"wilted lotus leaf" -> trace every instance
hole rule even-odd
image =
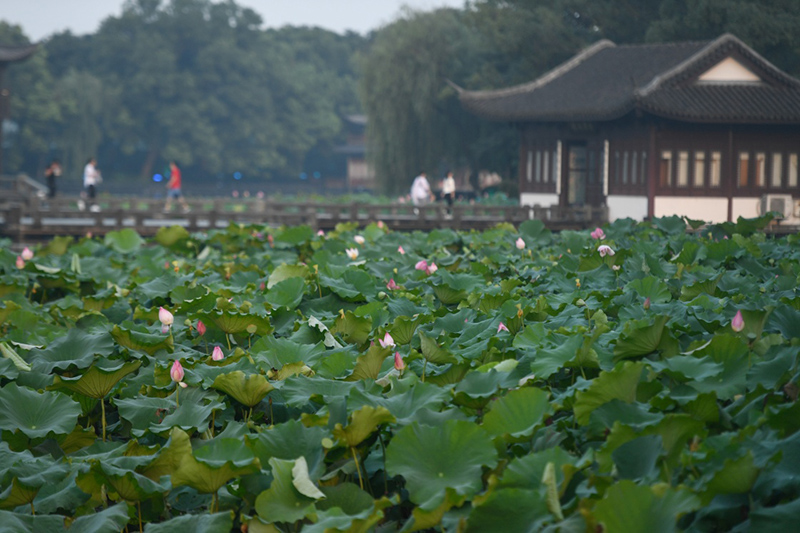
[[[52,432],[57,435],[64,435],[70,433],[73,429],[81,412],[80,405],[64,394],[47,391],[39,393],[32,389],[25,387],[19,387],[13,382],[0,389],[0,429],[8,430],[13,432],[17,430],[29,438],[45,437]]]
[[[377,429],[382,424],[394,422],[396,418],[384,407],[379,407],[365,406],[352,413],[350,422],[344,429],[341,424],[336,424],[333,433],[335,437],[350,447],[357,446]]]
[[[142,351],[152,356],[158,351],[163,349],[169,352],[173,352],[174,342],[172,335],[156,334],[123,328],[115,324],[112,330],[111,334],[115,341],[121,346],[134,350]]]
[[[451,420],[438,427],[424,426],[414,423],[399,430],[386,449],[386,468],[390,475],[403,475],[410,499],[424,510],[430,511],[444,502],[447,489],[452,489],[457,495],[471,497],[481,490],[483,484],[481,478],[483,465],[493,467],[497,461],[497,453],[488,434],[481,428],[470,422]]]
[[[63,377],[56,375],[51,389],[60,389],[65,388],[91,398],[98,399],[104,398],[122,378],[138,369],[141,365],[141,361],[137,360],[126,362],[119,360],[100,359],[80,376],[72,378]]]
[[[243,371],[237,371],[217,376],[212,386],[214,388],[222,391],[229,395],[247,407],[253,407],[259,403],[274,388],[268,381],[266,377],[260,374],[252,374],[246,375]]]

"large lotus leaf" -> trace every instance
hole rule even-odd
[[[43,486],[60,482],[69,475],[69,467],[66,463],[56,462],[49,456],[32,458],[29,453],[14,454],[10,452],[2,458],[3,466],[0,470],[0,479],[10,479],[11,483],[0,494],[0,508],[7,509],[12,509],[20,505],[27,505],[32,501]],[[3,442],[4,446],[0,450],[7,451],[7,445]]]
[[[317,503],[317,522],[303,527],[304,533],[336,533],[340,532],[357,533],[371,533],[375,527],[384,517],[383,508],[390,506],[392,502],[386,498],[376,501],[357,486],[351,483],[343,483],[335,486],[321,487],[327,498]]]
[[[794,529],[797,525],[798,516],[800,516],[800,499],[796,499],[788,503],[780,504],[773,507],[762,507],[752,511],[750,514],[750,531],[762,533],[785,533]]]
[[[10,511],[0,510],[0,533],[30,533],[53,532],[64,531],[64,516],[54,515],[35,515],[14,513]]]
[[[113,360],[103,360],[93,365],[79,377],[71,378],[55,376],[51,389],[58,389],[65,388],[84,395],[90,398],[99,399],[105,398],[111,390],[120,380],[140,367],[141,361],[137,360],[128,362]]]
[[[354,381],[366,379],[374,380],[378,378],[382,365],[391,352],[391,347],[383,348],[376,344],[370,347],[366,353],[357,357],[356,364],[352,374],[346,379],[349,381]]]
[[[194,430],[199,431],[203,431],[208,427],[210,418],[213,411],[222,409],[226,406],[221,402],[213,400],[209,402],[193,399],[191,395],[191,389],[183,389],[184,394],[178,397],[179,406],[172,412],[166,415],[160,423],[150,425],[150,431],[154,433],[164,433],[169,431],[173,428],[179,428],[185,431]]]
[[[790,339],[800,337],[800,310],[794,309],[786,305],[779,305],[770,315],[767,323],[768,331],[779,331],[785,338]],[[0,318],[0,325],[2,321]]]
[[[288,310],[295,309],[302,301],[306,286],[305,279],[298,277],[292,277],[277,283],[269,289],[265,297],[266,301],[274,308],[284,307]]]
[[[362,270],[350,268],[344,271],[340,277],[331,277],[321,274],[319,278],[321,286],[329,288],[335,294],[344,299],[354,301],[363,301],[369,296],[376,294],[378,290],[376,283],[373,277]]]
[[[276,285],[281,282],[295,277],[304,280],[309,275],[310,271],[306,265],[294,265],[280,264],[270,275],[267,284],[267,289],[271,289]]]
[[[104,244],[109,247],[120,253],[125,254],[138,251],[144,243],[144,240],[133,230],[129,228],[127,228],[117,231],[112,231],[106,234]]]
[[[485,407],[488,403],[497,393],[498,389],[506,385],[508,380],[508,374],[495,371],[488,372],[469,372],[456,386],[454,390],[455,395],[454,402],[459,405],[474,409],[480,409]]]
[[[424,358],[431,363],[440,364],[455,363],[457,360],[447,349],[440,346],[435,339],[430,337],[421,330],[419,332],[421,350]]]
[[[372,329],[372,321],[371,317],[362,317],[356,316],[351,310],[337,316],[333,327],[331,329],[331,333],[342,335],[347,342],[358,344],[363,344],[368,340]]]
[[[637,388],[644,365],[640,362],[626,362],[609,371],[603,371],[592,382],[588,390],[577,392],[575,402],[573,407],[576,420],[580,425],[586,425],[589,421],[591,412],[598,407],[614,399],[618,399],[631,404],[635,399]]]
[[[76,484],[76,473],[74,472],[57,483],[50,483],[42,487],[39,491],[33,503],[36,513],[49,514],[55,513],[58,509],[75,509],[84,504],[91,496],[82,491]]]
[[[651,435],[634,439],[620,446],[611,454],[620,478],[626,479],[651,481],[658,472],[657,467],[657,460],[664,452],[660,435]]]
[[[314,505],[315,499],[304,495],[294,487],[292,471],[296,461],[271,458],[268,462],[272,468],[273,480],[269,488],[261,493],[256,499],[255,508],[261,520],[268,523],[281,522],[293,523],[311,515],[315,509]]]
[[[662,337],[665,333],[665,325],[669,319],[669,317],[661,315],[656,317],[652,322],[646,319],[637,321],[630,321],[626,323],[622,334],[618,340],[614,350],[615,361],[616,360],[647,355],[659,349],[662,342]]]
[[[0,308],[0,325],[4,324],[7,318],[12,312],[17,310],[21,308],[18,304],[9,300],[5,300]],[[0,296],[2,296],[2,286],[0,286]]]
[[[386,408],[396,419],[399,424],[406,425],[418,419],[422,411],[439,412],[451,396],[449,390],[427,383],[420,382],[414,374],[408,374],[404,380],[413,380],[413,386],[404,390],[398,390],[399,387],[393,386],[392,391],[383,398],[373,398],[376,403]]]
[[[560,488],[561,495],[565,491],[578,467],[579,459],[558,447],[552,447],[539,452],[535,452],[525,456],[513,459],[503,473],[502,477],[497,484],[497,488],[515,488],[537,490],[542,487],[542,481],[548,464],[552,464],[555,472],[555,482]]]
[[[671,293],[667,284],[661,280],[649,274],[648,276],[631,281],[627,286],[627,288],[636,292],[643,300],[649,298],[651,303],[662,303],[669,302],[672,298]]]
[[[131,424],[131,432],[134,436],[139,437],[145,434],[148,430],[151,424],[158,423],[174,406],[174,402],[167,398],[163,398],[143,396],[133,398],[116,398],[112,401],[117,407],[120,417]]]
[[[413,338],[416,328],[422,321],[422,317],[417,315],[412,317],[406,316],[397,316],[388,330],[397,344],[402,345],[409,344]]]
[[[496,531],[506,533],[534,533],[542,530],[543,523],[553,518],[548,510],[545,499],[540,491],[527,489],[513,488],[503,488],[492,491],[479,505],[474,505],[468,519],[466,531],[470,533],[478,533],[490,531]]]
[[[345,397],[358,383],[324,379],[313,377],[307,377],[302,375],[298,375],[287,378],[280,391],[287,404],[293,407],[300,407],[308,403],[312,396],[318,396],[327,404],[334,398]]]
[[[29,438],[45,437],[51,433],[58,435],[64,435],[70,433],[73,429],[81,412],[81,408],[79,404],[64,394],[47,391],[39,393],[32,389],[25,387],[18,387],[16,383],[10,383],[0,390],[0,429],[12,431],[18,430]]]
[[[176,517],[166,521],[158,523],[148,523],[145,528],[145,533],[172,533],[181,532],[204,533],[227,533],[233,530],[233,521],[234,515],[233,511],[229,511],[211,514],[188,514]]]
[[[710,497],[719,494],[749,493],[759,475],[760,469],[755,466],[752,451],[747,453],[735,459],[729,459],[725,461],[721,469],[714,473],[713,477],[706,483],[706,490]]]
[[[470,422],[456,420],[446,422],[439,427],[423,426],[415,423],[405,427],[396,433],[386,450],[386,468],[390,476],[402,475],[405,480],[410,499],[422,509],[428,511],[437,507],[444,501],[446,489],[451,488],[457,495],[472,497],[482,488],[482,466],[493,467],[497,461],[497,453],[490,438],[483,429]]]
[[[176,470],[172,473],[171,478],[173,486],[187,485],[202,493],[215,493],[229,481],[236,477],[260,471],[260,462],[242,442],[236,439],[217,438],[190,454],[184,455]]]
[[[189,239],[190,235],[188,231],[184,227],[176,225],[170,226],[163,226],[159,228],[154,238],[155,241],[165,247],[171,247],[182,244]]]
[[[336,425],[333,431],[333,436],[350,447],[357,446],[377,429],[380,425],[396,421],[394,417],[385,407],[379,407],[365,406],[352,413],[350,421],[346,427],[342,427],[341,423]]]
[[[584,339],[582,335],[574,335],[565,339],[564,342],[558,343],[556,347],[547,349],[538,349],[534,358],[530,365],[531,370],[537,379],[547,379],[567,365],[567,363],[575,359],[584,343]],[[526,331],[535,329],[529,326]]]
[[[638,485],[629,480],[623,480],[608,488],[603,499],[595,505],[594,515],[604,527],[606,533],[629,533],[635,531],[654,533],[671,533],[677,530],[677,520],[683,515],[700,507],[700,500],[688,491],[673,489],[663,484],[654,486]]]
[[[33,355],[35,368],[44,373],[52,373],[54,369],[66,370],[70,368],[76,368],[80,369],[88,367],[93,362],[96,355],[107,356],[113,352],[114,346],[111,338],[106,331],[90,332],[75,328],[70,328],[65,335],[56,339],[43,350],[34,351]]]
[[[120,496],[124,500],[131,502],[141,501],[155,495],[167,492],[170,488],[168,484],[163,485],[129,469],[119,468],[103,461],[96,461],[92,467],[92,471],[101,476],[103,480],[111,486]]]
[[[222,391],[229,395],[247,407],[253,407],[259,403],[274,388],[268,381],[266,377],[260,374],[253,374],[247,375],[241,371],[236,371],[217,376],[213,383],[212,387]]]
[[[273,330],[268,317],[259,315],[252,313],[245,313],[233,310],[217,310],[206,313],[197,314],[199,318],[208,325],[214,324],[218,328],[227,334],[239,334],[247,331],[249,326],[255,326],[255,334],[262,336],[271,333]]]
[[[258,366],[264,370],[268,370],[272,368],[280,368],[288,363],[304,362],[310,364],[323,356],[327,358],[329,354],[322,343],[310,344],[302,344],[289,339],[266,336],[254,343],[250,351],[251,356]]]
[[[301,456],[305,457],[308,466],[312,475],[320,475],[324,469],[322,462],[323,458],[323,449],[321,445],[322,439],[329,436],[328,430],[318,427],[305,427],[299,420],[290,420],[283,423],[275,425],[256,435],[250,436],[250,446],[262,464],[266,464],[272,457],[289,460]]]
[[[115,325],[112,330],[111,334],[115,341],[121,346],[134,350],[142,351],[152,356],[158,351],[163,349],[172,353],[174,346],[174,340],[172,334],[154,334],[128,329]]]
[[[542,390],[528,387],[511,391],[505,396],[492,404],[491,409],[484,417],[483,426],[489,434],[496,436],[508,434],[512,437],[521,437],[531,435],[534,429],[544,422],[544,417],[552,412],[552,408],[548,400],[548,394]]]
[[[128,505],[122,502],[98,512],[79,517],[72,522],[67,530],[70,533],[111,533],[120,531],[127,526],[129,519]]]

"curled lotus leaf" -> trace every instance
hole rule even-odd
[[[266,377],[260,374],[248,374],[238,370],[233,372],[228,373],[217,376],[213,383],[212,387],[216,389],[224,392],[239,402],[248,407],[253,407],[262,401],[267,394],[275,388],[269,382]]]
[[[55,389],[60,389],[64,388],[84,395],[90,398],[99,399],[105,398],[108,394],[119,381],[129,374],[136,371],[142,363],[138,360],[128,362],[104,360],[93,365],[79,377],[70,378],[59,376],[55,376],[53,384],[50,388]]]
[[[335,437],[350,447],[357,446],[376,430],[382,424],[394,422],[396,418],[384,407],[379,407],[365,406],[353,413],[349,424],[343,428],[341,424],[336,424],[333,433]]]
[[[161,335],[148,333],[125,328],[115,325],[112,330],[111,334],[114,339],[119,345],[130,349],[144,352],[151,356],[162,349],[172,353],[174,346],[174,340],[172,335]]]

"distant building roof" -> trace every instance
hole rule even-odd
[[[23,60],[27,58],[35,52],[38,47],[38,44],[30,44],[32,45],[20,46],[8,46],[0,45],[0,63],[8,63]]]
[[[585,49],[570,60],[532,82],[501,90],[469,91],[458,88],[462,105],[475,114],[494,120],[555,122],[568,121],[599,121],[616,119],[636,109],[664,117],[695,122],[752,123],[800,123],[800,81],[782,72],[733,35],[726,34],[713,41],[618,46],[607,40],[600,41]]]

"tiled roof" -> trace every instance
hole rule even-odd
[[[31,44],[33,45],[21,46],[6,46],[0,45],[0,63],[5,63],[17,61],[25,59],[31,55],[38,48],[38,44]]]
[[[460,91],[461,104],[471,112],[490,119],[516,122],[525,121],[598,121],[616,119],[637,108],[658,115],[682,120],[716,122],[800,122],[800,82],[780,71],[732,35],[727,34],[713,41],[617,46],[609,41],[601,41],[588,48],[566,63],[528,84],[494,91]],[[752,68],[763,81],[756,83],[694,83],[698,76],[723,59],[732,55]]]

